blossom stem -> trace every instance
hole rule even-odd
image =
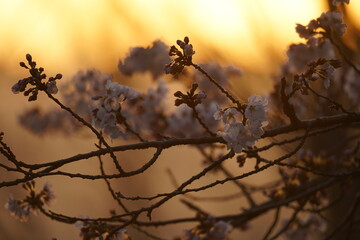
[[[322,95],[318,93],[310,87],[310,85],[305,81],[303,81],[306,87],[315,95],[320,98],[322,98],[326,100],[332,104],[335,105],[336,108],[340,108],[342,112],[350,115],[352,114],[356,115],[356,113],[347,111],[342,105],[337,102],[333,100],[328,97]]]
[[[257,205],[251,196],[246,186],[247,185],[245,185],[239,181],[234,181],[234,184],[239,187],[246,199],[251,207],[255,207]],[[219,167],[218,168],[223,172],[225,176],[229,178],[233,178],[234,177],[231,172],[228,171],[223,165],[219,165]],[[200,152],[200,153],[212,163],[214,162],[213,158],[207,154],[206,153],[203,148],[199,147],[197,148]]]
[[[274,229],[279,219],[281,207],[278,207],[276,210],[273,222],[263,238],[263,240],[269,239],[268,238]]]
[[[44,90],[48,97],[61,107],[63,109],[70,113],[72,116],[80,122],[91,130],[97,137],[106,147],[109,151],[110,155],[113,160],[114,163],[120,174],[124,173],[125,172],[120,165],[114,153],[111,148],[100,133],[90,124],[73,111],[68,107],[63,104],[56,98],[51,94]]]
[[[360,74],[360,70],[348,57],[343,51],[340,46],[336,43],[332,37],[327,34],[326,36],[335,47],[338,51],[341,56],[342,56],[346,63],[347,63],[359,74]]]
[[[225,94],[227,98],[231,100],[234,104],[236,104],[239,111],[243,113],[242,104],[226,90],[213,78],[204,70],[198,65],[193,63],[191,63],[191,67],[192,66],[197,70],[199,71],[207,77],[212,83],[216,85],[216,86],[221,92]]]
[[[270,240],[274,240],[278,238],[281,234],[287,231],[290,226],[296,219],[298,215],[302,209],[306,202],[305,200],[304,202],[300,204],[300,205],[293,213],[290,219],[282,229],[277,232],[274,236],[270,238]]]
[[[120,113],[122,112],[120,110],[119,112],[121,120],[121,123],[124,124],[127,130],[128,131],[130,132],[135,136],[142,142],[146,142],[146,140],[141,137],[139,133],[134,130],[129,124],[127,121],[126,117]]]
[[[195,106],[191,106],[191,107],[193,111],[193,113],[195,117],[203,128],[205,129],[207,133],[208,133],[213,137],[214,137],[217,135],[211,131],[202,120],[199,115],[197,111]]]
[[[109,191],[114,199],[122,208],[125,212],[129,212],[129,211],[122,201],[121,200],[121,199],[117,197],[115,192],[112,187],[109,180],[105,178],[104,179],[104,180],[107,185]],[[103,162],[101,155],[99,155],[98,158],[100,166],[100,171],[102,175],[104,175],[106,174],[104,169]],[[99,141],[99,145],[101,148],[101,141]]]

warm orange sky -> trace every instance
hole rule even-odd
[[[272,62],[271,57],[263,56],[268,48],[276,48],[276,52],[283,52],[290,42],[298,39],[294,31],[295,23],[307,23],[310,19],[318,16],[321,11],[321,1],[305,0],[258,0],[254,1],[242,0],[181,0],[133,0],[129,1],[121,0],[111,0],[107,1],[97,0],[70,0],[54,1],[32,0],[2,0],[0,4],[0,34],[1,38],[0,49],[0,57],[1,69],[8,71],[28,52],[32,53],[39,61],[47,63],[51,70],[56,69],[61,72],[74,71],[79,68],[94,67],[106,70],[114,68],[119,58],[125,55],[129,47],[149,44],[154,40],[159,38],[171,45],[178,39],[188,35],[198,51],[195,60],[202,60],[215,56],[222,55],[225,61],[233,62],[247,67]]]
[[[33,0],[2,0],[0,4],[0,68],[4,74],[12,71],[17,62],[28,52],[35,56],[39,61],[47,63],[51,70],[72,73],[81,68],[95,67],[104,70],[112,70],[116,65],[119,58],[124,57],[129,47],[148,45],[154,40],[159,38],[169,44],[174,44],[176,40],[186,35],[190,37],[197,52],[195,60],[201,61],[221,56],[225,62],[231,62],[247,68],[265,70],[258,65],[274,64],[274,57],[270,53],[283,54],[289,44],[294,41],[300,41],[294,29],[296,23],[307,24],[310,19],[318,17],[324,8],[324,1],[302,0],[255,0],[251,1],[245,0],[150,0],[110,0],[106,1],[98,0],[69,0],[55,1]],[[360,3],[352,0],[351,5],[353,11],[360,8]]]

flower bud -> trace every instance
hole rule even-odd
[[[187,36],[184,38],[184,41],[187,45],[189,42],[189,38]]]
[[[176,99],[175,102],[175,106],[179,106],[184,103],[183,102],[181,99]]]
[[[28,68],[24,62],[20,62],[20,66],[25,68],[28,69]]]
[[[12,86],[12,91],[14,94],[18,94],[20,92],[20,88],[19,83],[17,83]]]
[[[62,74],[58,73],[55,77],[55,79],[61,79],[62,78]]]
[[[206,93],[203,91],[199,92],[197,95],[196,93],[196,97],[198,100],[205,99],[207,97]]]
[[[32,62],[32,56],[30,54],[26,54],[26,58],[28,62]]]
[[[175,98],[176,97],[180,97],[183,96],[183,92],[182,94],[181,91],[178,91],[174,93]]]

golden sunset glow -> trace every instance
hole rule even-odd
[[[0,61],[3,66],[11,66],[20,59],[25,53],[30,52],[40,60],[46,60],[51,69],[72,72],[77,68],[95,67],[106,70],[113,69],[120,57],[124,57],[129,47],[149,45],[155,39],[161,39],[170,45],[177,39],[186,35],[190,37],[197,51],[196,58],[200,61],[221,55],[225,62],[232,62],[248,67],[258,64],[265,64],[269,61],[262,51],[267,48],[276,46],[278,54],[284,52],[288,43],[298,38],[294,30],[295,22],[307,23],[309,19],[316,17],[321,11],[321,5],[309,0],[287,1],[283,0],[271,1],[260,0],[254,1],[216,0],[183,1],[143,0],[122,1],[78,0],[50,1],[46,2],[38,0],[27,1],[23,0],[0,1],[0,34],[2,38],[0,49],[2,53]],[[59,66],[59,62],[67,62]]]

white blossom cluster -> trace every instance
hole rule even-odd
[[[47,111],[45,111],[37,107],[36,108],[29,109],[23,112],[19,117],[19,123],[26,129],[30,131],[35,134],[42,136],[46,133],[59,133],[67,135],[72,134],[83,127],[67,113],[58,109],[54,109]]]
[[[145,48],[141,47],[136,47],[131,49],[128,56],[123,60],[119,62],[118,67],[121,72],[126,75],[131,75],[137,73],[150,72],[154,79],[156,79],[164,73],[164,65],[170,62],[170,58],[168,55],[168,47],[165,43],[159,40],[153,42],[151,48],[150,46]]]
[[[300,24],[297,24],[296,30],[300,37],[306,39],[308,39],[317,34],[323,32],[320,30],[324,30],[329,34],[334,33],[338,35],[338,36],[342,36],[345,32],[346,30],[346,26],[343,22],[342,15],[342,13],[334,11],[329,11],[325,13],[322,13],[320,17],[315,20],[315,19],[311,20],[307,26],[304,26]]]
[[[5,209],[10,212],[10,214],[22,222],[28,222],[31,213],[37,215],[38,207],[44,205],[44,204],[49,205],[55,197],[55,196],[51,189],[51,185],[49,183],[45,183],[43,187],[42,191],[36,194],[33,190],[35,185],[33,183],[26,185],[32,187],[26,188],[29,192],[30,196],[22,200],[18,200],[14,199],[12,195],[9,196],[6,204],[5,205]]]
[[[305,26],[297,24],[296,30],[300,37],[305,39],[308,41],[306,43],[294,44],[290,45],[287,55],[289,59],[288,63],[284,67],[285,73],[295,74],[302,72],[307,68],[307,64],[320,58],[325,58],[330,59],[335,58],[335,53],[333,49],[332,45],[329,39],[324,37],[322,34],[324,29],[328,34],[335,34],[340,37],[345,33],[346,29],[346,25],[343,23],[342,14],[338,12],[329,11],[325,13],[322,13],[320,17],[312,20]]]
[[[89,69],[85,71],[80,71],[75,74],[71,79],[71,80],[63,84],[60,89],[64,103],[72,109],[78,114],[82,117],[89,121],[91,117],[89,113],[89,105],[90,107],[94,106],[94,102],[91,100],[93,96],[97,96],[101,95],[105,93],[105,86],[107,82],[112,79],[112,75],[102,73],[94,69]]]
[[[232,225],[230,223],[223,221],[219,221],[217,222],[216,222],[207,234],[207,235],[206,239],[219,240],[223,240],[227,239],[230,233],[233,229]]]
[[[213,115],[216,120],[221,120],[225,123],[224,132],[219,131],[218,134],[227,142],[228,148],[232,148],[236,153],[240,153],[243,148],[252,146],[259,139],[260,139],[264,132],[263,127],[267,125],[267,114],[266,116],[268,100],[261,96],[253,95],[248,98],[248,103],[246,107],[244,114],[246,119],[246,125],[242,122],[242,118],[239,117],[239,113],[237,109],[233,108],[229,108],[224,111],[220,109]],[[239,118],[241,121],[238,121]]]
[[[324,75],[320,77],[322,77],[324,81],[323,82],[324,87],[327,89],[330,87],[330,83],[334,80],[335,67],[328,63],[325,63],[325,64],[321,66],[317,69],[318,71],[318,75],[322,74]]]
[[[318,27],[320,27],[328,31],[329,30],[333,31],[333,32],[339,36],[341,36],[345,33],[346,29],[346,24],[343,23],[343,18],[342,13],[334,11],[329,11],[325,13],[322,13],[320,17],[318,19],[318,23],[319,23]]]
[[[187,37],[185,37],[184,41],[178,40],[177,42],[181,49],[183,49],[183,53],[185,55],[183,56],[190,57],[195,54],[195,50],[194,52],[192,44],[189,44],[189,38]]]
[[[336,68],[335,69],[336,64],[329,61],[324,60],[324,62],[320,63],[315,67],[313,69],[313,73],[309,76],[300,75],[298,80],[297,83],[298,84],[303,86],[305,82],[306,83],[309,84],[314,81],[319,80],[319,79],[323,81],[323,85],[325,89],[329,89],[331,82],[335,81],[334,80],[334,76]]]
[[[115,235],[110,239],[113,240],[131,240],[130,236],[128,234],[126,229],[120,229],[120,230],[115,233]]]
[[[98,105],[93,110],[93,122],[96,127],[102,130],[105,134],[109,135],[112,139],[120,137],[127,138],[124,132],[118,124],[119,120],[119,112],[121,109],[121,103],[128,99],[133,99],[137,97],[139,93],[133,89],[127,86],[122,85],[116,82],[112,82],[111,80],[108,80],[105,86],[105,95],[101,96],[95,96],[93,100],[99,100]]]
[[[92,96],[104,94],[106,81],[111,79],[111,76],[92,69],[77,72],[69,81],[61,83],[59,87],[62,100],[66,106],[70,108],[89,123],[91,120],[91,112],[88,110],[95,106],[92,100]],[[70,134],[74,134],[84,127],[68,113],[57,108],[51,109],[46,111],[38,107],[34,107],[23,112],[19,117],[20,124],[28,130],[35,134],[42,135],[49,132],[53,133]]]
[[[56,81],[50,81],[46,83],[46,89],[48,93],[52,94],[56,94],[58,91],[57,84],[56,86]]]
[[[14,199],[12,195],[10,195],[6,204],[5,205],[5,209],[10,212],[11,215],[16,218],[22,222],[27,222],[29,218],[31,210],[29,205],[28,204],[24,204],[22,201]]]
[[[283,70],[284,74],[297,74],[305,71],[307,68],[307,64],[318,59],[321,57],[331,59],[335,57],[335,53],[329,40],[327,39],[312,37],[310,37],[306,43],[291,44],[286,54],[287,54],[288,58],[288,62],[283,66]]]
[[[159,81],[155,88],[149,88],[147,92],[141,97],[141,101],[139,101],[134,105],[130,105],[126,112],[130,116],[127,118],[132,118],[132,121],[136,127],[136,131],[142,131],[142,133],[146,135],[151,134],[155,132],[159,133],[164,130],[165,125],[164,118],[167,106],[166,105],[166,100],[169,89],[167,87],[165,81]]]
[[[304,43],[291,44],[287,52],[288,60],[282,67],[282,76],[285,76],[288,83],[286,89],[287,93],[291,92],[294,81],[294,76],[298,75],[300,85],[303,80],[308,83],[316,90],[322,85],[310,84],[317,79],[321,80],[323,88],[319,91],[327,90],[332,85],[334,89],[338,87],[347,92],[347,97],[352,98],[356,101],[358,90],[356,79],[358,74],[349,68],[342,68],[345,73],[345,78],[339,77],[342,73],[335,70],[334,66],[328,63],[318,65],[315,70],[314,74],[305,77],[303,73],[309,70],[309,64],[317,61],[321,58],[326,59],[341,59],[337,50],[332,43],[333,39],[342,37],[346,30],[346,25],[343,23],[342,14],[336,11],[330,11],[322,13],[320,17],[312,20],[306,25],[297,24],[296,30],[300,37],[307,41]],[[316,117],[328,110],[322,109],[320,105],[312,104],[310,109],[307,104],[316,100],[312,96],[308,95],[305,99],[301,94],[307,94],[307,88],[305,87],[298,93],[294,94],[290,101],[296,110],[297,116],[301,118],[309,118]],[[278,109],[280,98],[278,99],[270,99],[271,109],[277,109]],[[276,115],[276,110],[273,111],[270,115]],[[351,75],[350,79],[346,75]],[[280,87],[280,83],[276,88]]]

